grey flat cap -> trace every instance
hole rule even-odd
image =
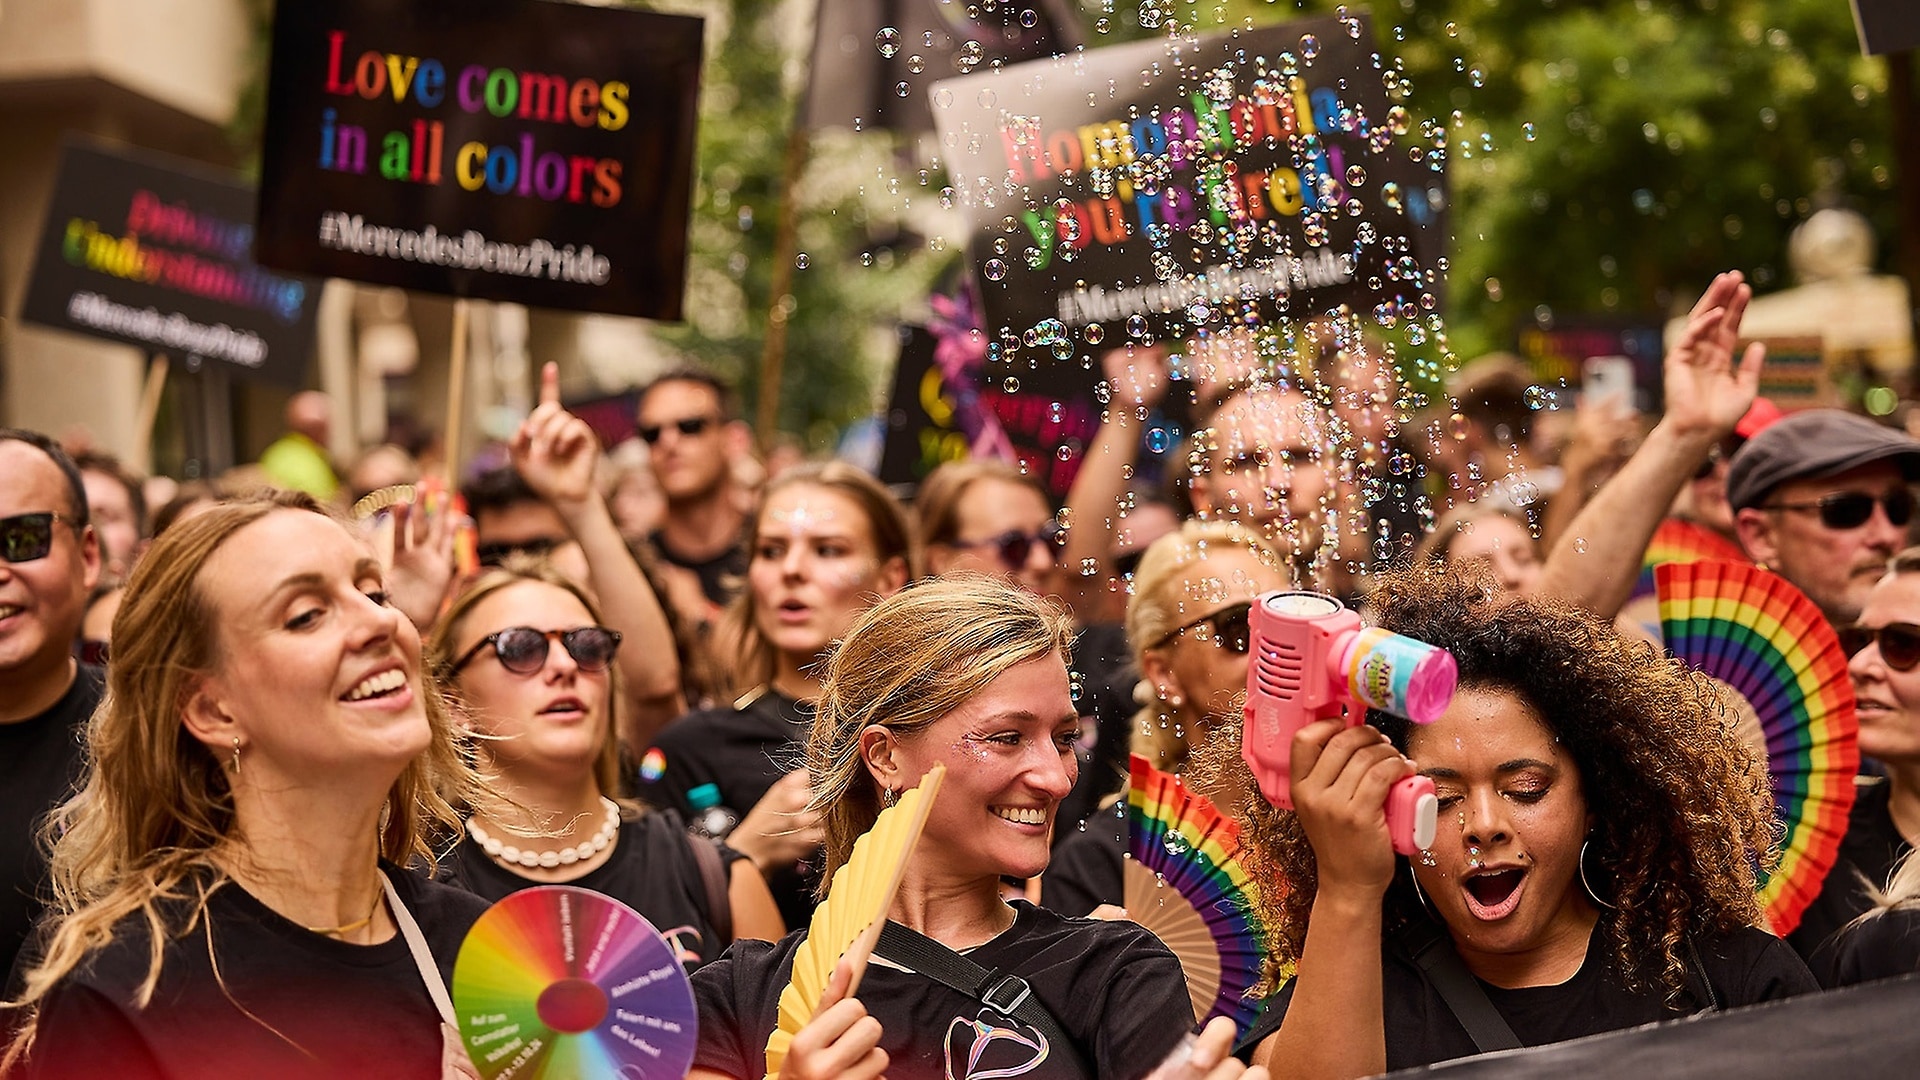
[[[1909,481],[1920,480],[1920,441],[1861,416],[1836,409],[1822,408],[1794,412],[1763,430],[1743,445],[1730,463],[1727,479],[1728,501],[1734,510],[1759,506],[1781,484],[1796,479],[1826,477],[1880,461],[1894,461]]]

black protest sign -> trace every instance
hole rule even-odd
[[[956,201],[968,211],[973,261],[1000,359],[1032,371],[1049,389],[1088,383],[1085,375],[1047,376],[1049,361],[1078,361],[1079,343],[1150,334],[1177,336],[1288,316],[1302,317],[1343,304],[1387,322],[1431,310],[1445,247],[1443,155],[1400,139],[1413,123],[1407,109],[1390,101],[1367,17],[1352,14],[1200,39],[1157,40],[1022,64],[936,84],[931,100]]]
[[[302,384],[312,339],[320,282],[264,270],[253,263],[253,193],[237,176],[166,156],[75,142],[66,145],[21,315],[27,321],[139,346],[149,352],[230,365],[237,376],[295,386]]]
[[[900,329],[901,342],[885,422],[879,477],[886,484],[911,490],[938,465],[950,460],[963,460],[969,456],[969,441],[957,424],[954,402],[935,363],[936,337],[924,327],[907,326]]]
[[[1863,54],[1886,54],[1920,49],[1920,7],[1916,7],[1912,0],[1851,0]]]
[[[269,265],[426,291],[567,309],[666,319],[681,317],[703,23],[694,18],[535,0],[338,0],[327,4],[282,2],[275,17],[259,216],[259,258]]]

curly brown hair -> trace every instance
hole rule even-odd
[[[1511,693],[1531,707],[1574,760],[1595,826],[1588,860],[1593,886],[1617,909],[1606,922],[1620,972],[1630,990],[1659,989],[1674,1008],[1686,992],[1689,936],[1727,933],[1762,921],[1755,890],[1755,866],[1771,867],[1777,855],[1771,794],[1764,764],[1738,739],[1731,711],[1711,681],[1644,643],[1622,639],[1608,622],[1564,600],[1504,595],[1486,570],[1428,564],[1384,575],[1369,604],[1375,625],[1449,649],[1458,664],[1460,686]],[[1260,993],[1270,992],[1300,959],[1317,885],[1316,857],[1294,813],[1275,809],[1262,798],[1240,757],[1238,731],[1220,730],[1203,753],[1197,769],[1216,777],[1226,810],[1240,820],[1254,840],[1251,871],[1261,887],[1261,917],[1274,932]],[[1383,901],[1388,935],[1421,910],[1408,873],[1397,873]],[[1411,724],[1399,717],[1372,710],[1367,718],[1405,752]]]

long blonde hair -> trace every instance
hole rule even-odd
[[[216,855],[241,847],[230,784],[220,762],[183,725],[180,711],[196,679],[217,668],[220,618],[199,581],[206,561],[237,531],[278,511],[303,511],[336,520],[304,493],[280,492],[219,504],[169,528],[136,566],[113,626],[114,662],[109,666],[106,696],[85,727],[85,780],[79,794],[52,813],[43,832],[51,848],[54,930],[44,959],[28,973],[21,1005],[33,1005],[89,954],[113,942],[116,926],[129,915],[140,913],[148,928],[149,968],[134,1002],[144,1008],[159,980],[164,945],[200,922],[211,894],[229,879]],[[388,791],[380,820],[379,855],[397,864],[433,860],[429,837],[459,826],[459,818],[439,792],[476,788],[479,782],[454,747],[448,710],[431,679],[422,677],[420,691],[433,738],[427,750],[407,765]],[[33,1038],[30,1024],[7,1049],[8,1064],[24,1053]],[[162,901],[187,902],[185,919],[177,923],[162,911]]]
[[[1291,580],[1287,561],[1253,531],[1236,522],[1187,520],[1177,531],[1159,538],[1144,553],[1136,569],[1126,611],[1126,631],[1137,665],[1144,671],[1144,655],[1163,646],[1168,635],[1191,617],[1183,606],[1185,573],[1205,558],[1211,549],[1240,548],[1285,579]],[[1144,757],[1158,769],[1173,772],[1184,771],[1193,733],[1185,732],[1159,697],[1155,684],[1143,676],[1135,689],[1136,710],[1129,740],[1131,751]]]
[[[1072,632],[1068,616],[1048,602],[991,576],[961,573],[907,587],[864,613],[829,656],[818,710],[806,744],[806,760],[814,781],[811,808],[823,813],[826,860],[819,891],[824,898],[836,871],[850,855],[854,842],[871,827],[881,808],[879,789],[860,754],[859,734],[871,725],[883,726],[901,738],[910,738],[958,707],[1013,666],[1067,651]]]
[[[565,591],[579,601],[595,625],[605,624],[598,606],[586,589],[546,561],[514,553],[499,566],[484,573],[456,597],[436,625],[426,650],[428,668],[459,705],[458,675],[450,670],[456,658],[454,650],[470,615],[483,600],[506,588],[525,583],[543,584]],[[624,795],[624,773],[620,761],[618,717],[623,698],[618,664],[607,665],[606,724],[593,772],[602,794],[613,799]]]

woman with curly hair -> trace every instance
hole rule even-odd
[[[1369,1075],[1514,1046],[1538,1045],[1817,989],[1805,966],[1785,944],[1760,929],[1752,866],[1772,853],[1771,808],[1764,768],[1739,744],[1709,684],[1578,608],[1551,599],[1503,596],[1491,575],[1428,567],[1386,576],[1374,597],[1378,626],[1449,649],[1459,665],[1459,690],[1438,720],[1422,727],[1376,711],[1369,727],[1325,721],[1304,727],[1291,746],[1294,813],[1280,813],[1260,801],[1242,767],[1237,808],[1248,819],[1273,886],[1262,890],[1268,925],[1278,928],[1267,983],[1296,968],[1247,1040],[1256,1060],[1283,1074],[1321,1077]],[[1404,861],[1391,848],[1383,806],[1389,786],[1417,770],[1436,783],[1441,822],[1434,846]],[[1472,1021],[1490,1012],[1500,1025]]]

